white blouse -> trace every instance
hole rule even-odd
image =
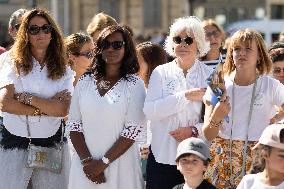
[[[252,115],[251,119],[251,123],[249,127],[248,137],[249,141],[258,141],[261,134],[265,127],[269,125],[270,119],[274,116],[273,113],[275,114],[274,105],[281,106],[284,102],[284,85],[277,80],[267,75],[263,75],[258,77],[257,83],[253,105]],[[219,136],[226,139],[230,139],[230,133],[232,128],[232,140],[240,140],[244,141],[246,137],[247,129],[248,118],[250,106],[251,97],[253,88],[253,84],[246,86],[241,86],[235,85],[234,106],[232,102],[233,99],[232,96],[233,83],[229,76],[225,76],[225,83],[227,94],[230,98],[231,110],[229,114],[229,124],[225,120],[219,132]],[[213,94],[212,90],[208,89],[203,99],[210,101]],[[234,116],[233,114],[234,120],[232,120],[232,109],[234,109]]]
[[[153,72],[150,79],[144,107],[143,109],[147,119],[151,121],[152,140],[151,149],[157,162],[165,164],[175,165],[176,151],[178,143],[169,133],[179,127],[196,126],[201,134],[201,123],[199,125],[202,102],[200,101],[191,101],[186,99],[185,94],[188,89],[197,88],[207,88],[206,80],[209,76],[211,69],[204,64],[197,60],[196,60],[192,67],[188,71],[186,77],[185,77],[182,69],[173,61],[157,67]]]
[[[57,80],[52,80],[48,78],[48,73],[45,65],[42,70],[38,61],[33,58],[32,61],[33,65],[33,69],[29,74],[25,75],[22,73],[18,76],[15,70],[15,66],[11,59],[7,60],[0,71],[0,88],[8,85],[13,84],[15,89],[15,93],[19,93],[26,92],[41,98],[51,98],[57,93],[66,89],[72,94],[73,90],[73,83],[75,74],[70,67],[67,67],[67,71],[63,77]],[[43,116],[28,116],[28,119],[32,138],[46,138],[54,135],[59,128],[61,117]],[[28,137],[27,132],[26,115],[19,115],[11,114],[6,112],[2,112],[3,116],[3,122],[7,130],[11,133],[15,135],[23,137]]]

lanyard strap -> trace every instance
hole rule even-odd
[[[258,76],[257,76],[253,86],[253,89],[250,103],[250,107],[249,112],[247,125],[246,130],[246,134],[245,143],[243,149],[243,160],[242,165],[241,176],[244,176],[246,171],[246,164],[248,141],[248,136],[249,128],[251,121],[253,106],[253,102],[255,98],[255,94],[257,83]],[[233,176],[232,163],[232,145],[233,141],[232,138],[234,122],[234,110],[235,92],[235,81],[233,81],[232,98],[232,123],[230,133],[230,142],[229,147],[230,151],[229,151],[230,169],[230,183],[233,184],[234,180]]]

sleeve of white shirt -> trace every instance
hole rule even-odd
[[[271,78],[271,80],[273,83],[273,87],[272,89],[268,89],[272,92],[272,96],[274,105],[281,106],[283,103],[284,105],[284,85],[279,81],[275,79]]]
[[[167,117],[177,113],[184,109],[188,103],[190,101],[186,99],[185,95],[186,91],[182,91],[178,92],[175,94],[164,97],[163,96],[163,90],[162,77],[161,70],[155,69],[151,75],[148,88],[145,102],[143,110],[145,114],[147,119],[152,120],[161,120]]]
[[[11,84],[15,84],[18,79],[17,75],[16,74],[16,68],[13,66],[14,65],[8,62],[4,62],[4,63],[1,70],[0,71],[0,88],[4,87]]]
[[[129,91],[126,93],[128,94],[127,99],[127,110],[124,128],[123,129],[120,135],[126,138],[132,139],[133,140],[137,140],[138,137],[141,133],[143,129],[146,129],[146,123],[145,116],[143,112],[143,107],[145,99],[145,95],[146,95],[144,84],[142,80],[138,78],[136,84],[128,82],[128,87]]]
[[[73,85],[75,73],[68,65],[65,76],[64,77],[64,82],[61,89],[59,90],[62,91],[66,89],[72,94],[70,95],[72,95],[74,91],[74,87]]]
[[[83,80],[79,80],[75,88],[71,101],[70,110],[69,108],[68,120],[66,123],[66,134],[69,135],[70,131],[72,131],[83,132],[82,123],[82,117],[80,108],[79,104],[80,100],[80,93],[84,83],[86,82]]]

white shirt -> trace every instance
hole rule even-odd
[[[280,184],[276,186],[269,186],[262,183],[261,178],[260,180],[261,176],[259,172],[258,174],[249,174],[244,176],[241,181],[237,188],[238,189],[284,189],[284,181]]]
[[[66,89],[72,93],[73,91],[73,82],[75,73],[71,69],[70,67],[67,67],[67,71],[63,77],[57,80],[52,80],[47,77],[48,74],[45,66],[41,71],[41,67],[38,61],[33,58],[32,62],[33,64],[33,69],[29,74],[25,75],[21,73],[19,77],[15,71],[14,63],[6,60],[0,73],[0,86],[1,88],[8,85],[13,84],[15,88],[15,93],[19,93],[26,92],[39,97],[44,98],[51,98],[57,93],[61,91]],[[32,138],[46,138],[51,136],[55,134],[58,129],[60,125],[60,117],[44,116],[29,116],[29,120],[28,118]],[[18,136],[27,137],[26,115],[16,115],[5,112],[3,112],[3,122],[7,130],[11,133]]]
[[[158,66],[153,72],[150,79],[144,107],[144,112],[147,118],[151,123],[152,138],[151,149],[157,162],[165,164],[175,165],[176,151],[178,142],[168,133],[180,127],[195,126],[199,125],[200,115],[202,103],[201,101],[191,101],[186,99],[185,94],[188,89],[197,88],[205,88],[207,85],[205,81],[209,76],[211,70],[204,64],[197,60],[190,69],[185,77],[182,69],[173,61],[163,65]],[[201,127],[199,127],[199,131],[201,134]]]
[[[255,99],[253,105],[252,115],[251,119],[251,123],[249,127],[248,137],[249,141],[257,141],[261,135],[262,131],[268,126],[271,118],[273,117],[272,112],[275,112],[274,105],[281,106],[284,102],[284,87],[278,80],[266,75],[262,75],[264,76],[259,76],[257,83],[255,94]],[[219,136],[226,139],[230,139],[230,131],[232,127],[232,109],[234,109],[234,116],[232,134],[232,140],[240,140],[244,141],[246,136],[249,111],[252,92],[253,88],[253,84],[246,86],[241,86],[235,85],[234,106],[233,108],[232,99],[233,101],[232,95],[233,83],[229,77],[225,75],[225,82],[227,93],[230,98],[231,110],[229,114],[229,124],[225,120],[219,132]],[[209,101],[210,101],[212,94],[212,90],[207,90],[204,98]]]

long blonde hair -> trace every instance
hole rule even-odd
[[[48,78],[54,80],[60,79],[64,75],[66,71],[66,50],[64,45],[64,41],[60,29],[54,20],[47,11],[37,8],[30,11],[23,19],[21,25],[17,34],[16,40],[11,50],[11,56],[14,62],[15,62],[17,74],[20,74],[21,72],[26,75],[31,72],[32,68],[33,68],[31,46],[29,42],[28,35],[28,29],[29,23],[31,19],[37,16],[44,18],[53,28],[51,34],[52,38],[46,52],[44,59],[48,73]]]

